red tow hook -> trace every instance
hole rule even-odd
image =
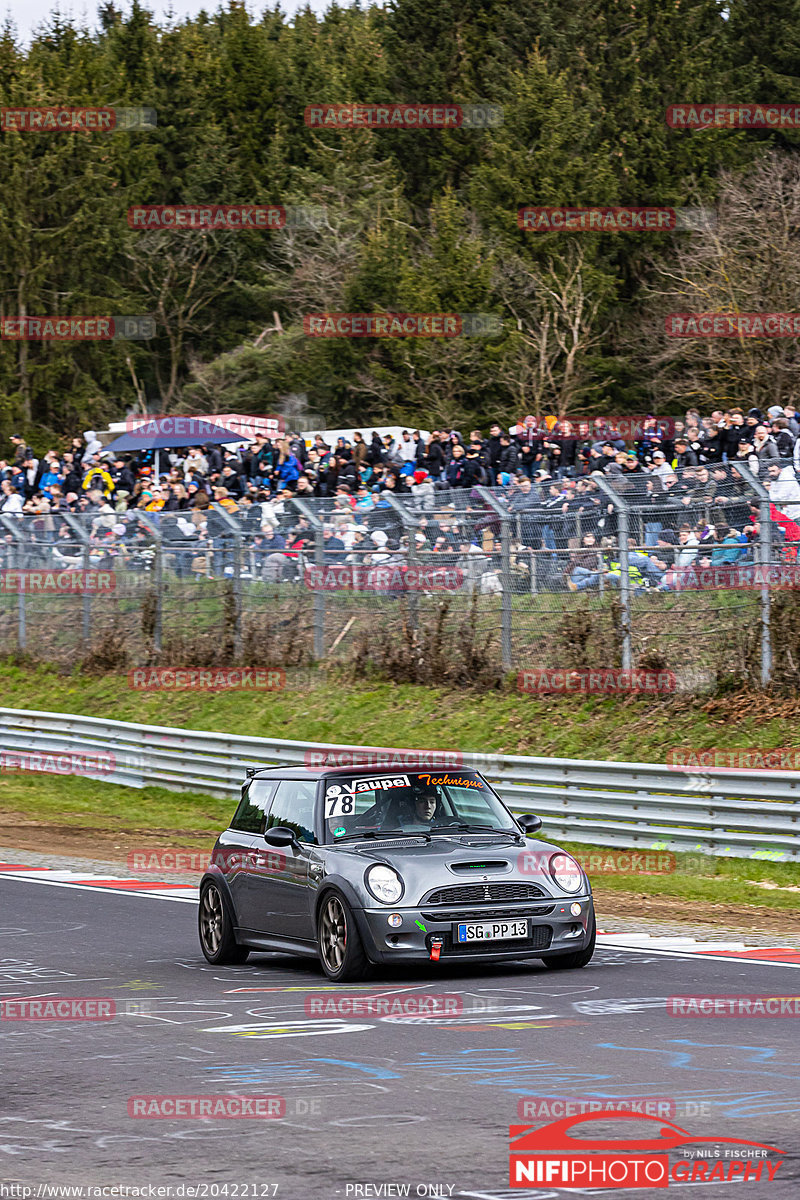
[[[443,939],[440,937],[434,937],[431,939],[430,950],[430,960],[434,961],[438,961],[443,947]]]

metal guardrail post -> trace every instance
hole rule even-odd
[[[82,545],[83,569],[86,575],[91,569],[91,557],[90,536],[85,526],[72,514],[65,512],[60,514],[64,521],[77,535]],[[82,635],[84,644],[88,645],[91,635],[91,596],[86,589],[83,594],[82,613]]]
[[[408,550],[407,557],[408,565],[412,568],[416,566],[417,558],[415,532],[420,526],[419,518],[410,513],[396,495],[394,495],[388,489],[382,494],[393,509],[398,513],[408,540]],[[412,590],[407,593],[409,617],[409,622],[412,629],[416,629],[418,624],[418,596],[416,591]]]
[[[619,558],[621,571],[620,586],[621,615],[622,668],[629,671],[632,666],[632,631],[628,547],[629,525],[629,505],[615,490],[604,475],[600,471],[591,473],[598,485],[609,497],[616,509],[618,518],[618,538]]]
[[[163,539],[159,526],[145,513],[135,508],[133,512],[134,517],[146,528],[153,538],[155,543],[155,555],[153,575],[156,605],[154,617],[153,642],[153,647],[156,653],[160,653],[162,646],[163,590]]]
[[[18,594],[18,647],[19,651],[25,651],[27,644],[26,613],[26,595],[23,587],[20,587]],[[11,534],[14,539],[15,558],[16,551],[20,549],[20,564],[25,561],[21,551],[21,543],[27,544],[28,540],[23,531],[15,525],[16,518],[0,515],[0,522]],[[21,565],[16,569],[23,569]],[[20,527],[24,524],[19,521]]]
[[[479,486],[476,490],[481,497],[501,519],[501,565],[502,589],[501,610],[502,614],[501,635],[501,656],[504,670],[512,670],[512,619],[513,615],[512,602],[510,558],[511,527],[513,516],[499,501],[487,487]]]
[[[308,502],[294,497],[290,502],[300,513],[308,519],[314,531],[314,559],[320,578],[324,576],[325,554],[323,533],[325,525]],[[318,586],[314,591],[313,605],[314,617],[314,656],[317,661],[322,661],[325,657],[326,603],[324,589]]]
[[[772,535],[769,494],[763,485],[746,464],[741,463],[737,460],[735,465],[737,470],[759,499],[759,526],[760,564],[762,572],[762,584],[760,590],[761,632],[761,686],[768,687],[772,679],[772,651],[770,625],[771,615],[771,599],[768,581],[772,555]]]

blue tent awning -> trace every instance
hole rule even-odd
[[[124,434],[103,448],[101,454],[134,452],[184,446],[188,447],[239,442],[246,440],[241,433],[235,433],[202,418],[177,416],[155,419],[139,426],[134,432]]]

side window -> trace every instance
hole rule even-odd
[[[258,834],[262,833],[264,829],[265,815],[276,786],[274,781],[254,778],[244,788],[242,798],[229,828],[242,832]]]
[[[314,833],[314,809],[316,790],[316,783],[299,780],[284,780],[279,783],[277,793],[271,809],[266,828],[270,828],[276,825],[287,826],[295,831],[300,841],[315,844],[317,840]]]

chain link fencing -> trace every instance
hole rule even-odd
[[[796,672],[785,630],[794,631],[792,601],[800,580],[800,489],[791,463],[753,465],[736,461],[656,476],[618,471],[574,479],[515,482],[510,488],[423,489],[396,495],[389,491],[353,508],[350,498],[300,499],[172,512],[140,511],[0,515],[0,647],[4,653],[90,667],[224,665],[299,667],[313,662],[373,664],[404,678],[464,677],[471,671],[491,683],[511,669],[649,668],[673,672],[680,690],[698,690],[737,670],[766,686],[779,674]]]

